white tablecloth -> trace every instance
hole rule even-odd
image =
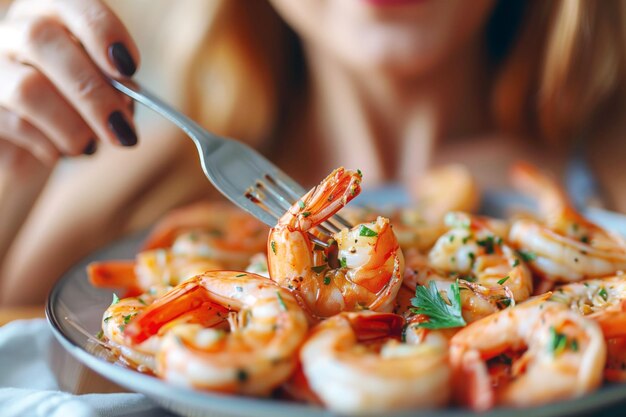
[[[171,414],[159,408],[142,394],[130,393],[73,395],[60,391],[54,376],[46,361],[47,354],[53,336],[44,319],[14,321],[0,328],[0,417],[79,417],[114,416],[143,417],[153,416],[158,417],[171,416]]]

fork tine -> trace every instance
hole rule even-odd
[[[302,197],[297,194],[297,193],[281,181],[276,179],[270,175],[266,173],[265,178],[270,184],[275,186],[276,190],[272,189],[283,201],[287,202],[290,206]],[[339,232],[342,229],[328,219],[322,224],[326,225],[327,230],[329,229],[335,232]],[[354,227],[346,220],[337,214],[331,217],[345,227],[350,228]]]

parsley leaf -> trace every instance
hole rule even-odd
[[[378,233],[372,230],[364,225],[360,225],[359,232],[359,236],[373,237],[378,236]]]
[[[538,257],[537,256],[534,252],[526,251],[519,250],[518,253],[522,259],[526,262],[529,262],[534,260]]]
[[[342,268],[346,268],[347,266],[347,261],[346,257],[342,257],[340,260],[340,265]]]
[[[503,285],[510,277],[511,276],[505,276],[505,277],[497,281],[497,282],[499,285]]]
[[[450,304],[445,301],[441,295],[434,281],[430,281],[428,287],[419,285],[416,289],[416,297],[411,299],[411,303],[415,308],[413,312],[428,316],[430,321],[418,324],[418,327],[422,327],[430,329],[452,328],[465,326],[466,323],[461,314],[461,309],[460,292],[458,283],[453,283],[450,288],[450,292],[447,292]]]

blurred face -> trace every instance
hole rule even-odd
[[[396,75],[418,75],[434,67],[464,47],[467,41],[479,33],[493,6],[493,0],[296,0],[270,0],[274,7],[302,38],[305,44],[354,68],[382,70]]]

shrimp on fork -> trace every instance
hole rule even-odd
[[[378,311],[390,311],[402,281],[404,265],[402,253],[388,219],[379,216],[374,222],[358,225],[350,229],[344,228],[332,234],[328,248],[315,243],[311,235],[320,235],[315,229],[332,216],[360,192],[361,173],[339,168],[297,202],[280,218],[276,227],[271,229],[268,240],[268,261],[270,277],[282,286],[293,290],[302,299],[314,316],[328,317],[340,312],[367,309]],[[339,267],[332,265],[334,248]]]
[[[594,224],[575,211],[562,190],[554,181],[529,164],[519,163],[512,169],[512,179],[517,188],[528,195],[536,196],[543,222],[527,219],[518,220],[512,225],[509,238],[518,249],[527,253],[531,268],[545,279],[554,282],[573,282],[588,278],[595,278],[613,275],[621,270],[626,270],[626,243],[623,238]]]
[[[156,375],[179,385],[222,392],[258,395],[266,395],[288,378],[296,366],[296,352],[305,339],[308,328],[307,317],[290,292],[268,279],[254,274],[234,271],[211,271],[191,279],[174,288],[144,310],[125,327],[124,335],[132,344],[139,344],[161,332],[164,326],[190,313],[207,316],[207,320],[227,320],[231,332],[201,323],[179,324],[169,328],[156,355]]]

